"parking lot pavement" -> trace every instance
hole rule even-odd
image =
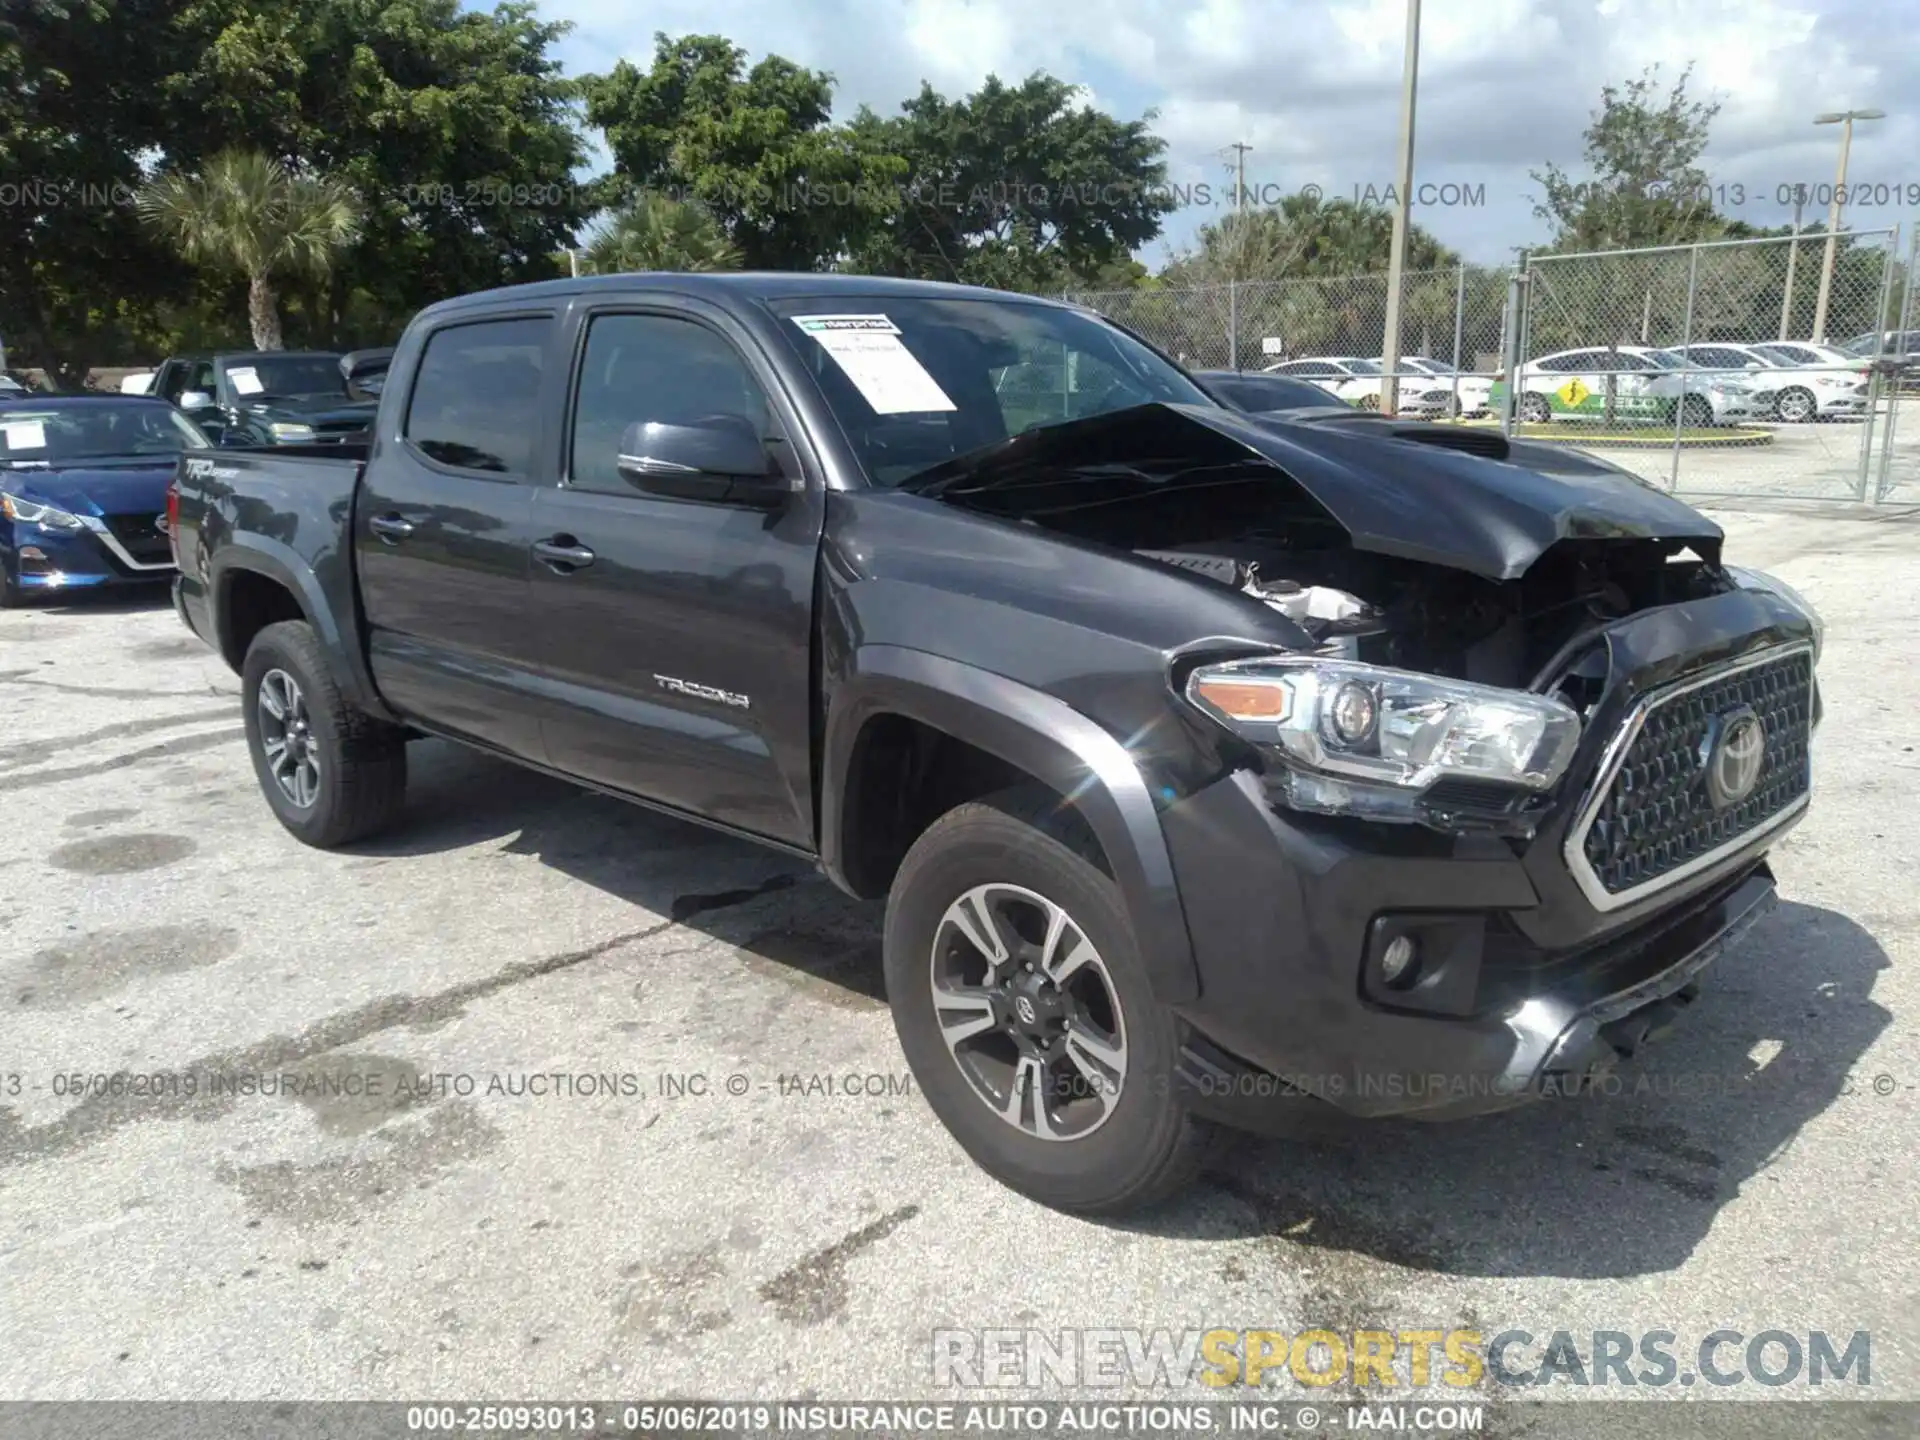
[[[1295,1141],[1235,1139],[1185,1202],[1141,1223],[1095,1225],[1037,1209],[976,1172],[910,1089],[879,990],[877,909],[845,901],[799,863],[436,743],[416,745],[407,823],[390,837],[333,854],[300,848],[269,817],[241,746],[235,679],[157,603],[58,607],[0,616],[0,1397],[936,1397],[932,1331],[1087,1327],[1604,1330],[1871,1332],[1872,1395],[1920,1398],[1911,1319],[1920,1290],[1918,938],[1920,856],[1920,527],[1778,512],[1725,515],[1732,557],[1774,569],[1813,598],[1829,622],[1813,812],[1777,852],[1783,905],[1712,973],[1704,997],[1613,1093],[1450,1126],[1320,1124]],[[136,1095],[87,1080],[113,1071],[153,1077]]]

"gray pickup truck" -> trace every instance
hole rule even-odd
[[[1322,1102],[1362,1115],[1464,1116],[1584,1083],[1638,1045],[1691,997],[1704,967],[1772,902],[1767,850],[1808,805],[1820,627],[1805,603],[1780,583],[1724,564],[1720,529],[1676,500],[1580,454],[1510,446],[1498,434],[1323,408],[1255,417],[1229,408],[1149,345],[1086,311],[1029,297],[865,277],[798,275],[605,276],[468,295],[421,311],[400,341],[365,445],[221,451],[184,458],[172,502],[180,613],[242,676],[246,728],[265,803],[305,843],[350,845],[400,816],[410,738],[439,735],[809,859],[851,895],[887,899],[883,966],[899,1038],[930,1108],[988,1171],[1052,1206],[1099,1213],[1146,1205],[1194,1173],[1211,1122],[1263,1126],[1279,1108]]]

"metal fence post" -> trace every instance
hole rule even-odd
[[[1460,413],[1460,373],[1464,325],[1464,312],[1466,296],[1466,267],[1463,261],[1457,268],[1456,287],[1455,320],[1451,361],[1453,373],[1451,387],[1452,391],[1451,414],[1448,418],[1452,418]]]
[[[1227,353],[1229,369],[1237,371],[1239,367],[1237,350],[1238,322],[1238,302],[1237,279],[1230,278],[1228,284],[1229,293],[1228,320],[1228,342]]]
[[[1526,256],[1523,251],[1518,268],[1510,275],[1503,328],[1501,366],[1507,378],[1507,394],[1501,408],[1501,435],[1510,439],[1514,433],[1519,407],[1519,372],[1525,350],[1524,333],[1530,281]]]
[[[1883,395],[1891,411],[1898,404],[1898,386],[1888,384],[1888,374],[1877,365],[1870,378],[1868,411],[1861,438],[1858,481],[1855,498],[1864,503],[1868,501],[1875,411]],[[1892,281],[1898,250],[1898,226],[1887,238],[1883,256],[1881,292],[1875,327],[1877,359],[1883,357],[1891,303]]]
[[[1903,384],[1897,376],[1888,386],[1887,413],[1882,432],[1879,468],[1872,491],[1871,503],[1881,504],[1891,487],[1891,465]],[[1897,326],[1899,337],[1895,347],[1896,354],[1907,356],[1911,353],[1906,341],[1914,310],[1915,266],[1920,260],[1920,223],[1916,223],[1911,234],[1903,278],[1903,291],[1900,317]],[[1897,226],[1894,239],[1889,246],[1889,271],[1897,248]]]
[[[1669,490],[1677,494],[1683,433],[1687,415],[1689,372],[1683,368],[1681,375],[1680,395],[1676,405],[1674,444]],[[1685,302],[1681,346],[1691,345],[1691,330],[1696,300],[1700,246],[1690,247],[1688,285]]]

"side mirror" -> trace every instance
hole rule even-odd
[[[790,492],[790,484],[769,455],[765,441],[743,417],[722,416],[695,426],[642,421],[626,427],[616,465],[623,478],[644,492],[668,497],[767,509],[779,508]]]
[[[195,390],[182,391],[178,401],[179,407],[186,412],[209,408],[213,403],[213,398],[209,393]]]

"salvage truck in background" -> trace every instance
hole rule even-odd
[[[313,846],[350,845],[400,818],[411,738],[440,735],[812,860],[847,893],[886,898],[884,977],[901,1044],[930,1106],[980,1165],[1048,1205],[1094,1213],[1144,1206],[1194,1174],[1211,1121],[1256,1126],[1308,1097],[1359,1114],[1469,1115],[1584,1082],[1629,1053],[1691,998],[1704,968],[1773,901],[1767,851],[1808,805],[1820,624],[1787,586],[1724,563],[1721,530],[1678,501],[1579,454],[1511,453],[1502,437],[1323,408],[1256,417],[1226,409],[1167,358],[1093,314],[1032,298],[914,282],[803,275],[604,276],[469,295],[420,312],[398,345],[367,443],[215,452],[183,459],[172,502],[178,609],[242,677],[245,726],[263,796],[290,833]]]

